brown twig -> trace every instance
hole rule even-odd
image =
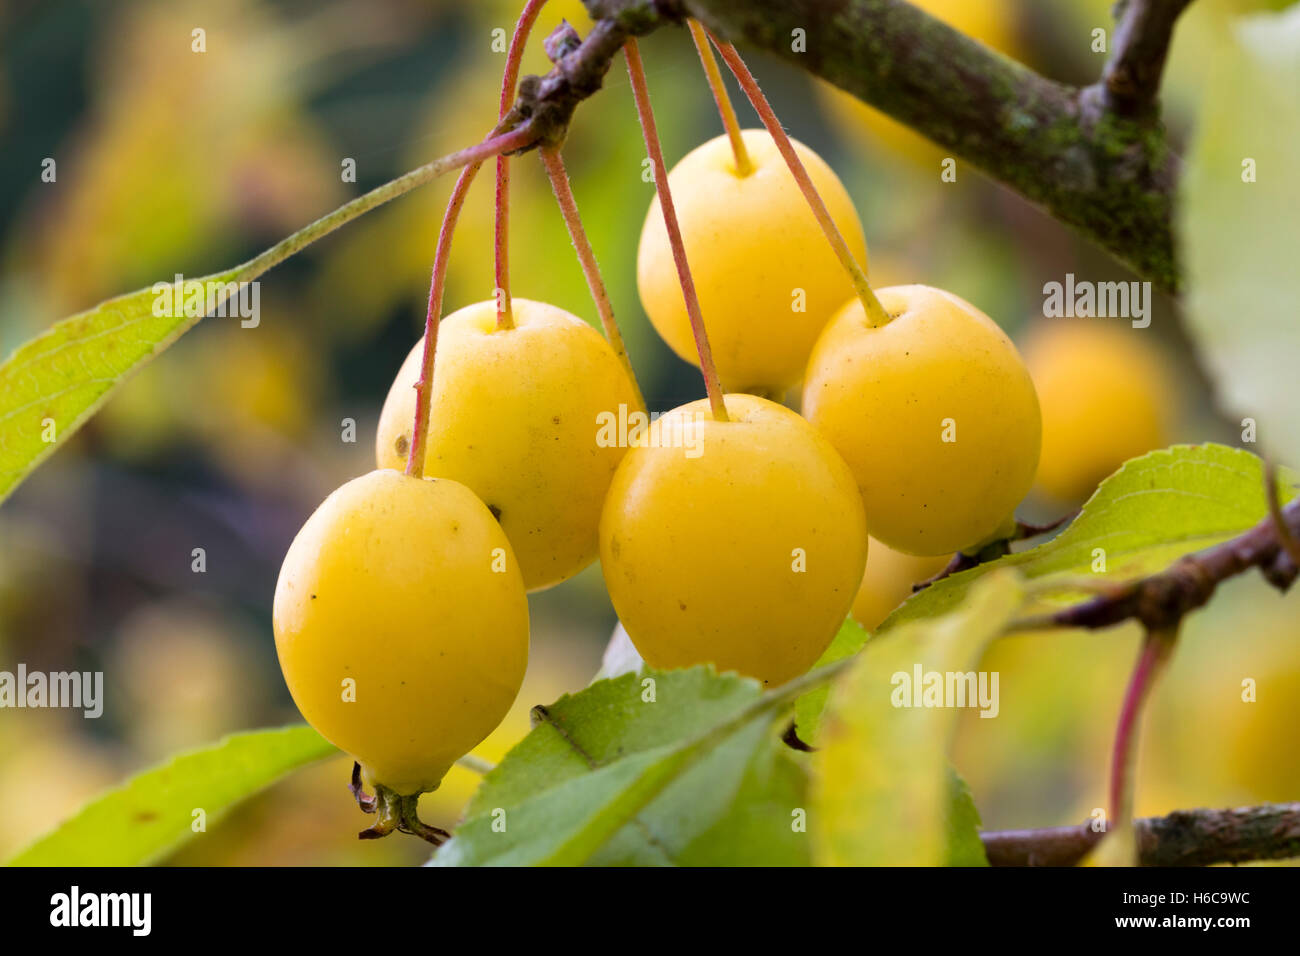
[[[1300,568],[1300,543],[1283,518],[1279,495],[1278,480],[1278,470],[1275,462],[1271,459],[1266,460],[1264,470],[1266,498],[1270,514],[1283,549],[1293,565]]]
[[[1040,524],[1035,524],[1017,520],[1014,533],[1008,537],[996,540],[971,553],[958,552],[954,554],[948,565],[935,575],[913,585],[913,593],[918,592],[945,578],[1007,555],[1011,552],[1011,543],[1036,537],[1050,533],[1069,523],[1080,513],[1077,509],[1051,522]]]
[[[1205,866],[1215,864],[1284,859],[1300,856],[1300,802],[1218,810],[1202,809],[1178,811],[1163,817],[1135,820],[1141,866]],[[987,832],[980,834],[991,866],[1074,866],[1106,835],[1085,826]]]
[[[1117,23],[1111,42],[1111,54],[1104,68],[1099,88],[1106,107],[1118,114],[1126,116],[1140,116],[1152,113],[1156,108],[1160,82],[1175,22],[1192,0],[1122,0],[1117,9]]]
[[[1061,610],[1015,621],[1010,630],[1023,631],[1057,627],[1106,628],[1130,619],[1140,621],[1149,630],[1166,630],[1176,626],[1183,616],[1205,604],[1221,582],[1253,568],[1259,568],[1269,582],[1282,591],[1287,590],[1296,578],[1298,570],[1281,544],[1277,523],[1269,516],[1243,534],[1205,551],[1184,556],[1164,571],[1117,586],[1113,591]],[[1282,521],[1294,536],[1300,526],[1300,500],[1295,500],[1281,510]]]

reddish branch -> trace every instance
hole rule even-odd
[[[1177,633],[1177,629],[1168,631],[1149,631],[1145,636],[1138,659],[1127,687],[1117,725],[1112,754],[1109,802],[1111,820],[1117,823],[1130,819],[1133,813],[1134,783],[1140,725],[1143,709],[1153,690],[1156,681],[1171,655]]]
[[[1233,809],[1177,811],[1164,817],[1135,820],[1139,847],[1139,863],[1145,866],[1190,866],[1286,859],[1300,856],[1300,802]],[[1085,826],[990,832],[981,835],[991,866],[1075,866],[1105,835]]]

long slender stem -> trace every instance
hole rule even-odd
[[[811,208],[828,241],[850,277],[870,323],[877,326],[887,324],[890,318],[871,288],[864,269],[854,258],[845,240],[816,189],[803,164],[765,96],[733,45],[721,42],[709,35],[771,135]]]
[[[741,133],[740,124],[726,88],[720,69],[710,47],[707,30],[694,18],[687,20],[689,28],[733,151],[737,174],[743,178],[753,172],[753,166]]]
[[[624,47],[627,66],[646,147],[654,169],[655,184],[689,319],[712,412],[716,421],[728,421],[721,384],[708,341],[697,294],[689,266],[668,182],[668,175],[656,127],[643,65],[635,38],[628,38]]]
[[[494,244],[494,278],[496,287],[497,325],[500,330],[514,328],[509,281],[509,209],[510,159],[504,155],[497,155],[496,162]],[[534,24],[546,0],[528,0],[523,9],[517,22],[508,51],[503,75],[499,104],[499,121],[505,119],[513,104],[523,51]]]
[[[1138,730],[1143,707],[1164,664],[1169,658],[1177,631],[1153,630],[1147,632],[1136,664],[1125,694],[1118,723],[1112,756],[1109,800],[1112,827],[1126,824],[1133,817],[1134,775],[1137,752]]]
[[[520,150],[536,142],[538,133],[526,122],[508,132],[491,134],[483,141],[437,159],[376,188],[348,202],[277,243],[236,269],[239,281],[249,281],[285,260],[308,245],[354,219],[389,201],[433,180],[450,171],[504,153]]]
[[[415,386],[417,396],[413,430],[405,473],[416,478],[423,478],[426,439],[429,422],[435,353],[448,259],[452,237],[469,188],[483,162],[478,162],[464,168],[453,188],[439,234],[432,273],[426,316],[424,343],[420,376]]]
[[[539,152],[579,261],[607,338],[630,380],[639,409],[645,411],[646,405],[614,314],[611,302],[592,248],[584,229],[560,151],[553,147],[542,147]]]
[[[511,296],[509,287],[508,238],[509,178],[509,159],[499,155],[496,160],[494,243],[494,267],[495,297],[497,305],[497,329],[508,330],[514,327]]]

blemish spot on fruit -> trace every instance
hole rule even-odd
[[[311,594],[309,598],[313,600],[317,599],[317,595],[315,594]]]
[[[396,453],[400,456],[405,456],[409,448],[409,439],[407,435],[403,433],[396,438],[395,447]]]
[[[562,422],[559,416],[552,416],[552,424],[558,425]]]
[[[683,602],[678,600],[680,610],[684,611],[687,609],[687,605]]]

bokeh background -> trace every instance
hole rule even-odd
[[[236,731],[298,720],[276,665],[269,610],[280,561],[297,527],[332,488],[373,466],[373,430],[392,376],[418,334],[448,178],[380,209],[298,255],[263,278],[260,327],[208,318],[129,383],[88,426],[0,508],[0,669],[103,670],[108,703],[98,721],[65,711],[0,710],[0,859],[56,823],[94,793],[171,754]],[[492,30],[513,27],[518,0],[244,0],[107,2],[0,2],[0,348],[5,352],[62,316],[177,273],[195,277],[242,260],[359,192],[481,137],[493,123],[503,55],[492,51]],[[1124,321],[1043,319],[1043,284],[1073,274],[1096,281],[1130,278],[1121,267],[1021,200],[960,164],[956,183],[940,183],[936,148],[774,60],[755,53],[749,60],[793,135],[817,149],[841,175],[863,215],[876,285],[919,281],[946,288],[982,307],[1041,362],[1050,443],[1093,449],[1086,461],[1059,454],[1023,515],[1041,519],[1068,511],[1117,461],[1173,441],[1240,441],[1239,428],[1218,416],[1172,301],[1156,296],[1151,328],[1131,331]],[[1150,711],[1139,776],[1138,812],[1297,798],[1300,788],[1294,733],[1300,722],[1299,605],[1250,578],[1230,583],[1212,607],[1194,617]],[[1019,636],[998,642],[982,666],[1001,673],[1000,718],[962,720],[955,757],[990,828],[1075,823],[1104,801],[1107,749],[1138,634],[1119,631]],[[651,408],[662,411],[704,394],[696,372],[662,345],[642,313],[635,290],[635,248],[653,187],[641,180],[642,147],[625,73],[616,65],[602,93],[580,107],[565,153],[584,218]],[[391,864],[423,861],[427,849],[416,840],[356,841],[366,823],[344,790],[350,762],[342,758],[303,771],[240,808],[172,858],[186,864]],[[528,730],[527,708],[583,686],[595,672],[615,621],[597,567],[532,600],[531,668],[515,711],[477,753],[496,760]],[[920,5],[1060,81],[1090,82],[1102,64],[1090,31],[1112,26],[1107,0],[930,0]],[[550,301],[594,321],[594,311],[540,166],[531,155],[515,162],[511,260],[514,294]],[[662,31],[642,44],[668,162],[722,131],[686,31]],[[1231,14],[1281,4],[1250,0],[1197,0],[1179,24],[1164,93],[1169,124],[1179,144],[1191,128],[1203,70]],[[491,295],[490,185],[483,178],[467,203],[450,262],[447,311]],[[451,826],[477,778],[458,768],[421,806],[428,821]],[[539,40],[565,16],[583,33],[590,23],[577,0],[550,0],[523,70],[545,71]],[[207,30],[207,53],[190,52],[193,28]],[[57,183],[40,182],[44,158],[57,159]],[[1257,681],[1258,702],[1241,702],[1242,679]],[[357,183],[340,181],[343,159],[356,160]],[[193,548],[206,549],[206,573],[191,571]]]

